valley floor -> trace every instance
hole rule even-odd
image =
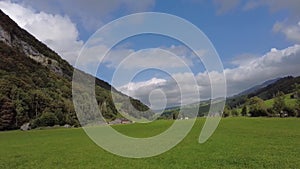
[[[0,132],[0,168],[103,168],[298,168],[300,164],[300,118],[246,118],[238,117],[236,118],[227,118],[222,120],[213,136],[203,144],[198,144],[198,137],[205,120],[204,118],[199,118],[188,136],[179,144],[174,148],[167,152],[158,156],[142,159],[132,159],[124,158],[111,154],[100,148],[91,141],[82,129],[64,129],[34,130],[26,132],[16,131]],[[147,137],[155,135],[165,130],[172,124],[171,120],[161,120],[146,124],[136,124],[120,125],[112,126],[118,131],[130,136],[141,137]]]

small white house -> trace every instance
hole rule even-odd
[[[118,118],[113,121],[109,122],[110,125],[119,124],[128,124],[133,123],[129,120],[124,118]]]

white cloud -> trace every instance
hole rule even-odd
[[[207,73],[202,73],[195,75],[192,73],[187,72],[183,73],[176,73],[171,75],[171,78],[165,79],[157,78],[153,78],[149,80],[140,82],[131,82],[125,85],[117,88],[122,92],[131,96],[139,99],[145,103],[145,104],[150,105],[149,99],[149,95],[154,91],[158,90],[163,92],[167,100],[167,107],[171,106],[183,104],[190,104],[199,101],[199,95],[195,91],[199,90],[201,94],[201,98],[208,98],[210,95],[210,83],[208,78]],[[220,74],[216,74],[213,78],[217,78]]]
[[[118,67],[119,68],[127,70],[130,69],[147,68],[151,67],[162,68],[179,68],[187,66],[191,66],[193,63],[191,59],[189,59],[187,55],[176,55],[175,51],[175,47],[174,46],[170,48],[172,49],[167,49],[155,48],[145,49],[136,51],[127,49],[128,50],[122,50],[120,49],[116,50],[112,50],[112,52],[104,59],[104,63],[108,63],[108,66],[116,68]],[[182,51],[179,52],[182,54]],[[173,50],[173,52],[170,51]],[[118,65],[121,64],[123,65]]]
[[[32,9],[24,7],[18,4],[7,1],[0,1],[0,9],[15,21],[18,25],[32,34],[38,39],[47,45],[54,50],[65,59],[69,61],[69,62],[73,64],[83,44],[83,41],[78,40],[79,33],[78,32],[75,24],[71,22],[71,21],[67,16],[55,15],[50,14],[43,12],[36,12]]]
[[[257,8],[259,5],[260,7],[260,3],[259,3],[255,1],[250,1],[248,2],[244,5],[243,10],[247,11],[250,10]]]
[[[231,10],[232,10],[238,6],[240,2],[240,0],[213,0],[213,2],[217,8],[217,14],[223,14],[230,11]]]
[[[153,78],[147,81],[134,83],[132,82],[131,82],[123,86],[119,87],[119,89],[120,91],[126,93],[124,94],[129,94],[133,92],[135,92],[143,88],[147,88],[149,87],[153,89],[156,87],[158,87],[164,85],[167,81],[165,79]]]
[[[74,21],[74,20],[87,30],[93,32],[101,26],[106,22],[114,18],[112,15],[112,12],[119,11],[121,15],[138,12],[146,11],[152,8],[155,4],[155,0],[144,0],[140,1],[134,0],[90,0],[86,1],[82,0],[39,0],[41,1],[33,0],[13,0],[16,2],[20,3],[24,5],[33,7],[35,9],[40,11],[44,11],[52,14],[67,15]]]
[[[153,78],[149,80],[141,82],[131,82],[126,85],[119,87],[118,90],[135,98],[139,99],[144,103],[150,106],[151,101],[149,97],[153,92],[158,91],[163,94],[167,101],[166,105],[168,106],[183,104],[189,104],[194,103],[198,99],[199,101],[198,95],[195,91],[195,86],[193,86],[194,77],[192,73],[178,73],[172,75],[172,78],[165,79],[157,78]],[[152,107],[162,107],[160,106],[152,105]],[[155,103],[158,105],[161,103],[157,102]],[[161,95],[158,96],[161,97]]]
[[[269,7],[270,11],[273,12],[279,11],[282,10],[286,10],[290,11],[292,15],[295,15],[300,13],[299,9],[300,5],[300,1],[298,0],[251,0],[247,1],[237,0],[213,0],[214,4],[218,7],[218,11],[216,12],[222,13],[220,14],[225,13],[238,7],[239,3],[240,4],[244,7],[242,9],[246,11],[255,9],[256,8],[263,6],[265,6]]]
[[[284,34],[286,38],[287,39],[293,42],[300,43],[300,20],[298,23],[294,24],[289,24],[285,22],[279,22],[275,23],[274,28],[273,26],[273,31],[275,32],[279,32]]]
[[[228,11],[236,9],[239,4],[243,5],[242,10],[247,11],[255,9],[259,7],[268,7],[268,8],[272,13],[280,11],[287,11],[288,13],[287,12],[288,17],[283,22],[279,22],[275,23],[273,27],[273,31],[283,33],[287,39],[293,42],[300,43],[300,27],[299,23],[300,19],[300,1],[298,0],[252,0],[248,1],[234,0],[214,0],[214,4],[218,7],[217,13],[222,14],[228,12]]]
[[[243,9],[247,11],[247,10],[251,10],[262,6],[268,6],[271,12],[284,11],[288,11],[288,16],[284,21],[276,22],[273,27],[273,31],[275,32],[279,32],[284,34],[287,40],[298,43],[300,43],[300,9],[299,11],[300,5],[300,1],[298,0],[253,0],[249,1],[245,4]]]
[[[281,10],[287,10],[289,11],[294,15],[300,14],[299,8],[300,6],[300,1],[298,0],[262,0],[250,0],[252,1],[247,1],[247,2],[244,7],[245,10],[250,10],[256,8],[260,6],[268,6],[272,12],[278,11]]]
[[[253,60],[247,64],[245,64],[233,69],[226,69],[225,71],[228,84],[228,90],[230,94],[233,94],[239,92],[252,86],[274,78],[281,77],[289,75],[296,75],[294,76],[300,75],[300,69],[299,71],[300,63],[300,45],[295,45],[285,49],[279,50],[274,48],[269,52],[261,57]]]
[[[214,0],[213,2],[217,8],[217,12],[218,14],[222,14],[235,9],[240,5],[244,6],[241,8],[246,11],[255,9],[262,6],[267,6],[270,10],[272,12],[276,12],[281,10],[285,10],[289,11],[293,18],[294,17],[295,17],[299,19],[300,9],[299,11],[300,5],[300,1],[298,0],[251,0],[247,1],[237,0]]]
[[[105,66],[104,70],[105,69],[110,69],[112,70],[117,69],[122,72],[129,74],[129,72],[136,72],[142,69],[147,68],[155,68],[167,70],[172,73],[185,71],[189,68],[197,64],[201,63],[200,59],[188,48],[184,46],[179,45],[177,46],[173,45],[169,47],[163,47],[153,48],[138,50],[127,48],[129,46],[118,46],[112,49],[110,49],[104,44],[97,42],[96,45],[90,47],[86,47],[84,51],[81,55],[77,63],[76,67],[89,73],[94,74],[98,67],[101,62],[101,66]],[[198,51],[197,53],[201,54],[202,57],[207,53],[204,51]],[[103,57],[101,57],[107,52],[109,53]]]
[[[232,95],[240,92],[257,84],[263,83],[264,81],[289,75],[300,76],[300,45],[295,45],[285,49],[279,50],[274,48],[264,55],[253,59],[247,63],[244,62],[235,68],[229,69],[225,69],[228,95]],[[144,82],[132,83],[131,81],[130,86],[135,86],[131,89],[129,94],[147,103],[148,96],[151,91],[157,89],[161,89],[167,96],[168,106],[177,104],[181,102],[180,91],[176,84],[181,84],[181,92],[189,96],[189,100],[182,101],[186,103],[193,103],[198,99],[194,89],[190,86],[194,78],[197,80],[200,97],[204,99],[210,98],[211,94],[210,95],[211,90],[210,81],[207,72],[194,75],[191,73],[178,73],[172,75],[173,79],[169,79],[160,85],[156,85],[152,80]],[[216,72],[211,72],[211,78],[218,83],[215,85],[219,85],[217,79],[221,79],[222,75]],[[123,92],[129,91],[125,86],[121,87]]]
[[[236,57],[234,57],[230,63],[235,66],[239,66],[246,65],[250,62],[258,58],[259,56],[257,55],[246,53],[239,55]]]
[[[127,13],[145,11],[153,7],[155,1],[153,0],[138,1],[132,0],[105,0],[101,1],[95,0],[87,2],[80,0],[66,0],[62,1],[58,0],[45,0],[41,1],[29,0],[16,0],[12,1],[0,1],[0,9],[12,18],[18,25],[32,34],[38,39],[47,45],[72,64],[74,64],[81,48],[82,48],[84,42],[79,39],[79,33],[77,27],[85,27],[88,31],[93,31],[99,28],[104,22],[112,19],[111,14],[121,8]],[[133,51],[131,50],[124,49],[122,50],[116,50],[111,52],[115,55],[123,56]],[[87,66],[91,65],[95,56],[89,58],[85,58],[85,62]],[[101,48],[104,51],[108,48],[102,44]],[[75,20],[78,25],[77,26],[74,22]]]

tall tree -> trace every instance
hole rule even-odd
[[[285,101],[285,97],[283,92],[279,92],[276,94],[276,98],[275,96],[274,101],[273,108],[276,113],[281,113],[284,109],[286,106]]]
[[[223,117],[227,117],[230,116],[230,107],[226,105],[224,108],[223,115]]]
[[[247,116],[247,106],[245,104],[242,109],[241,114],[243,116]]]
[[[0,130],[5,130],[15,128],[14,124],[14,120],[15,112],[12,101],[6,97],[5,96],[1,98],[0,99]]]
[[[296,100],[297,98],[296,102],[295,109],[297,113],[297,117],[300,117],[300,85],[299,84],[295,84],[295,95],[294,93]]]
[[[50,102],[50,98],[41,90],[37,89],[35,90],[31,90],[30,92],[32,97],[31,100],[32,98],[31,104],[32,110],[33,110],[35,114],[35,118],[41,114]]]

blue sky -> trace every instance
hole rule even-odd
[[[271,14],[267,7],[262,7],[249,11],[242,11],[238,9],[221,14],[216,13],[216,8],[213,3],[197,2],[190,2],[178,1],[178,3],[171,3],[171,1],[160,1],[154,9],[154,11],[168,13],[176,15],[188,20],[197,26],[208,36],[215,46],[226,66],[231,66],[225,63],[231,60],[232,58],[244,53],[263,54],[273,47],[279,48],[283,48],[289,45],[281,36],[272,32],[272,27],[277,20],[281,20],[287,17],[286,12],[282,11]]]
[[[28,0],[2,0],[0,4],[0,8],[21,26],[57,52],[65,59],[74,65],[80,50],[94,32],[106,24],[120,17],[138,12],[159,12],[171,14],[185,19],[195,25],[206,34],[216,49],[224,66],[227,83],[227,89],[228,95],[233,95],[252,86],[274,78],[290,75],[296,76],[300,74],[300,49],[299,45],[300,41],[300,0],[275,0],[271,1],[265,0],[211,0],[146,0],[142,1],[128,0],[104,0],[100,1],[92,0],[88,1],[78,0],[46,0],[42,1]],[[161,48],[181,55],[187,62],[191,61],[190,67],[202,90],[203,98],[209,98],[210,89],[206,87],[207,73],[203,66],[183,44],[176,40],[166,37],[154,35],[142,35],[123,40],[117,45],[102,63],[96,76],[109,82],[116,69],[116,64],[128,55],[136,53],[140,50],[150,48]],[[163,89],[167,92],[172,88],[165,73],[158,71],[150,71],[136,77],[132,82],[120,83],[117,88],[123,92],[129,94],[146,102],[150,91],[159,86],[170,86]],[[189,81],[177,72],[169,75],[169,79],[176,77],[182,77],[182,81]],[[95,62],[92,57],[86,59],[89,70],[89,64]],[[105,44],[99,44],[99,48],[106,50]],[[136,65],[144,63],[137,60]],[[144,57],[141,54],[135,57]],[[129,92],[129,83],[132,88]],[[165,59],[167,65],[169,61]]]
[[[224,62],[225,66],[232,66],[229,64],[225,64],[240,55],[246,53],[261,55],[267,52],[272,48],[284,48],[290,46],[292,43],[286,40],[284,36],[273,31],[272,30],[275,22],[284,20],[289,17],[289,12],[285,9],[271,13],[268,6],[262,6],[252,10],[246,11],[239,9],[235,9],[232,11],[228,11],[222,14],[217,14],[217,7],[211,2],[192,2],[180,0],[175,2],[176,1],[165,0],[167,1],[156,1],[155,6],[146,11],[162,12],[175,15],[183,18],[191,22],[204,32],[214,44],[221,57]],[[147,39],[147,43],[139,43],[144,41],[145,36],[142,36],[135,44],[136,46],[131,47],[138,49],[160,45],[155,39],[148,43],[152,39]],[[83,40],[87,40],[94,31],[87,31],[82,27],[80,34],[80,38]],[[123,12],[121,10],[115,12],[112,18],[115,19],[129,13]],[[108,23],[111,20],[107,20]]]

